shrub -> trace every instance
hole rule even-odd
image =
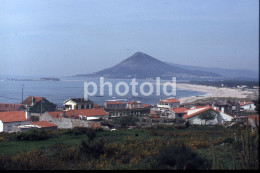
[[[77,147],[73,147],[73,145],[69,145],[60,143],[57,143],[53,145],[49,149],[53,159],[55,160],[59,160],[66,161],[73,160],[71,161],[79,160],[79,156],[78,149]]]
[[[34,129],[24,132],[20,132],[16,134],[15,134],[13,138],[16,140],[21,141],[36,141],[45,140],[49,138],[49,136],[45,130],[41,129]]]
[[[82,140],[81,139],[80,148],[80,152],[86,156],[88,156],[93,157],[97,159],[102,153],[103,155],[105,150],[104,146],[104,142],[102,139],[100,140],[93,142]]]
[[[149,132],[150,135],[153,136],[159,136],[160,134],[157,130],[153,129],[150,129]]]
[[[234,142],[234,138],[226,138],[224,141],[224,143],[229,143],[230,144]]]
[[[91,141],[96,137],[96,132],[99,131],[103,131],[99,129],[95,129],[80,127],[76,127],[78,128],[69,129],[64,132],[64,134],[75,135],[75,136],[84,134],[88,136],[88,140]]]
[[[78,135],[85,134],[87,130],[86,128],[74,128],[72,129],[68,129],[63,133],[65,134],[74,135]]]
[[[185,127],[188,128],[189,128],[190,124],[190,122],[188,121],[185,122]]]
[[[167,147],[161,149],[159,152],[157,159],[156,158],[157,164],[154,166],[158,169],[208,169],[210,168],[209,161],[203,158],[198,156],[197,153],[193,152],[190,148],[186,147],[183,143],[179,145],[171,145]]]
[[[138,118],[133,116],[123,116],[125,117],[121,117],[114,119],[114,123],[122,127],[133,126],[135,126],[138,120]]]

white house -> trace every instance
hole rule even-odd
[[[203,124],[212,125],[219,123],[223,123],[229,121],[230,121],[234,118],[232,116],[223,112],[222,112],[219,110],[210,106],[198,106],[200,107],[195,107],[191,109],[187,110],[187,112],[184,116],[184,119],[188,121],[192,124],[205,125]],[[206,121],[199,118],[202,113],[208,113],[215,114],[215,118],[211,120]]]
[[[65,110],[69,110],[84,109],[91,109],[93,108],[93,104],[95,104],[90,100],[84,100],[84,98],[70,98],[64,101],[65,109]]]
[[[158,101],[157,106],[158,109],[169,109],[179,107],[180,103],[180,101],[176,99],[166,99]]]
[[[142,106],[141,107],[141,102],[139,101],[129,101],[127,104],[126,108],[129,109],[141,108]]]
[[[246,111],[244,110],[249,111],[254,111],[256,107],[253,102],[247,102],[243,101],[245,102],[240,102],[240,111]]]
[[[0,132],[10,132],[14,131],[14,126],[18,125],[22,125],[27,124],[30,122],[31,122],[30,115],[28,112],[20,111],[9,111],[5,112],[0,112]]]

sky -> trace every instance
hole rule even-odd
[[[146,0],[21,0],[1,0],[0,5],[0,75],[29,75],[52,76],[67,76],[95,72],[113,66],[139,51],[147,54],[162,61],[185,65],[208,67],[217,67],[233,69],[249,69],[258,71],[259,59],[259,0]]]

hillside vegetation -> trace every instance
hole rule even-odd
[[[15,134],[0,133],[0,169],[17,169],[21,170],[36,169],[82,169],[89,170],[104,169],[121,170],[152,169],[201,169],[205,170],[214,169],[259,169],[258,163],[259,159],[258,150],[258,130],[252,131],[248,128],[237,126],[225,128],[221,126],[191,126],[188,128],[182,129],[161,127],[151,128],[127,129],[123,128],[115,131],[108,131],[79,128],[67,130],[49,131],[45,132],[41,131],[24,132]],[[236,141],[234,137],[234,132],[236,135]]]

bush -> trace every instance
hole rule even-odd
[[[162,134],[160,133],[156,130],[154,129],[150,129],[149,132],[150,135],[153,136],[160,136]]]
[[[160,150],[157,158],[156,159],[157,164],[155,164],[155,168],[160,169],[209,169],[210,167],[209,163],[210,162],[205,159],[200,157],[194,152],[183,144],[179,145],[171,145]]]
[[[102,154],[104,154],[105,149],[104,145],[104,141],[102,139],[94,142],[89,141],[81,140],[80,147],[80,152],[86,156],[88,156],[93,157],[97,159]]]
[[[135,126],[137,121],[138,121],[138,118],[133,116],[123,116],[125,117],[121,117],[114,119],[114,123],[118,125],[119,126],[124,127],[131,126]]]
[[[51,154],[51,158],[55,159],[53,160],[71,161],[78,161],[80,158],[78,147],[74,147],[73,145],[69,145],[61,143],[56,143],[49,148]]]
[[[81,127],[77,127],[75,128],[66,130],[64,133],[65,134],[73,135],[77,135],[88,134],[86,135],[90,134],[88,135],[93,136],[93,132],[94,134],[96,130],[89,128]]]
[[[185,122],[185,127],[188,128],[190,127],[190,122],[188,121]]]
[[[49,138],[50,137],[45,130],[39,129],[34,129],[24,132],[20,132],[16,134],[15,134],[13,138],[16,140],[21,141],[36,141],[45,140]]]
[[[234,142],[234,138],[226,138],[224,141],[224,143],[227,143],[232,144]]]

